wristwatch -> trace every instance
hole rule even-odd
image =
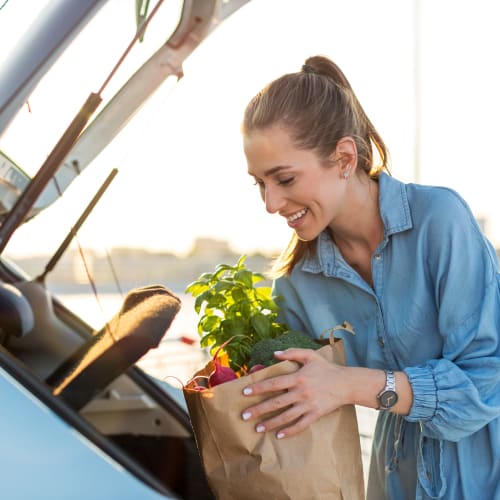
[[[393,371],[386,371],[386,383],[384,388],[377,396],[379,404],[378,410],[389,410],[397,403],[398,399],[398,395],[396,391],[396,385],[395,376]]]

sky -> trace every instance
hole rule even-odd
[[[194,239],[201,236],[227,240],[235,251],[246,253],[257,251],[276,253],[288,242],[291,232],[282,218],[267,214],[252,179],[247,174],[239,126],[247,102],[269,81],[287,72],[299,71],[306,57],[322,53],[336,61],[346,74],[359,99],[389,148],[392,160],[392,174],[403,181],[442,185],[456,189],[468,202],[475,215],[485,221],[485,231],[495,245],[500,246],[500,219],[498,193],[500,161],[497,155],[500,75],[498,62],[500,3],[487,0],[349,0],[252,0],[218,28],[184,64],[184,78],[176,85],[166,84],[133,120],[117,143],[112,163],[105,154],[101,163],[89,167],[61,201],[67,208],[50,211],[37,217],[43,230],[25,229],[12,242],[8,250],[18,254],[55,249],[111,168],[118,167],[120,173],[79,234],[81,245],[95,247],[131,246],[185,254],[191,249]],[[9,46],[12,30],[25,30],[27,13],[40,7],[38,0],[10,0],[0,12],[0,46]],[[420,6],[419,73],[415,74],[415,9]],[[129,6],[123,11],[128,20],[133,9],[133,0],[115,0]],[[47,228],[57,228],[62,232],[47,237]],[[418,174],[414,169],[418,136]],[[420,135],[415,134],[416,124],[420,124]],[[418,95],[418,114],[414,106]],[[112,19],[115,27],[122,21]]]

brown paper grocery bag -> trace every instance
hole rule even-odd
[[[275,432],[259,433],[255,432],[255,422],[242,420],[241,414],[244,409],[268,396],[242,396],[242,389],[250,383],[298,370],[297,364],[289,361],[284,361],[241,378],[202,391],[194,390],[189,384],[183,389],[197,444],[210,486],[218,500],[244,500],[281,499],[304,500],[330,499],[356,500],[364,498],[364,484],[359,434],[354,405],[344,406],[314,422],[309,428],[295,436],[279,440],[275,436]],[[316,351],[332,363],[345,364],[342,340],[337,340],[333,343]],[[210,375],[212,368],[209,364],[194,375]]]

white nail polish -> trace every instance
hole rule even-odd
[[[247,420],[251,417],[251,413],[249,412],[244,412],[242,415],[243,420]]]
[[[261,424],[259,424],[258,426],[257,424],[256,431],[260,433],[261,433],[265,431],[265,427]]]
[[[282,432],[278,432],[276,435],[277,439],[281,439],[285,437],[285,434]]]
[[[252,393],[252,389],[248,387],[245,387],[242,392],[243,392],[244,395],[251,395]]]

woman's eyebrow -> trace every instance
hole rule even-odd
[[[291,168],[291,166],[287,165],[279,165],[269,169],[264,172],[264,176],[270,176],[282,170],[285,170]]]
[[[268,177],[282,170],[286,170],[290,168],[293,168],[289,165],[279,165],[271,168],[267,170],[263,173],[263,177]],[[253,172],[249,171],[247,172],[250,176],[257,177]]]

